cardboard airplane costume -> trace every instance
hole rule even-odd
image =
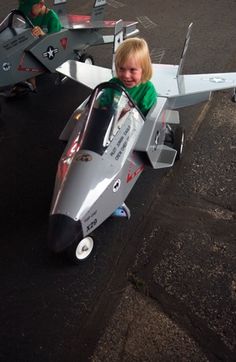
[[[108,82],[112,76],[112,70],[88,64],[72,61],[68,61],[57,69],[62,74],[93,89],[92,96],[75,110],[60,137],[67,145],[59,162],[49,220],[49,246],[55,253],[66,251],[74,261],[78,262],[85,259],[90,255],[94,244],[92,236],[97,227],[112,215],[116,215],[130,217],[130,210],[124,202],[143,171],[148,165],[155,169],[172,167],[176,159],[181,158],[184,142],[184,131],[181,126],[178,108],[189,106],[209,99],[211,92],[229,88],[236,88],[236,73],[229,73],[186,75],[182,74],[183,65],[189,41],[192,24],[190,24],[186,38],[180,63],[176,65],[153,64],[153,76],[152,80],[158,92],[158,98],[157,102],[144,117],[124,89],[113,83]],[[104,109],[102,100],[107,93],[115,93],[112,103]],[[122,26],[119,22],[116,28],[117,43],[121,41],[120,32]]]
[[[12,10],[0,24],[0,88],[11,86],[46,72],[56,72],[56,68],[68,60],[78,59],[82,62],[88,62],[93,63],[93,58],[85,52],[91,46],[113,43],[114,39],[114,29],[116,22],[112,20],[104,20],[106,0],[95,0],[91,16],[71,14],[67,14],[64,7],[66,0],[54,0],[54,9],[58,12],[62,25],[61,31],[34,38],[31,31],[34,26],[28,17],[18,10]],[[138,33],[136,26],[138,22],[125,22],[125,37],[132,36]],[[111,29],[111,35],[104,35],[102,31]]]

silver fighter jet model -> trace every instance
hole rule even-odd
[[[49,229],[49,247],[56,253],[66,251],[77,262],[88,257],[93,248],[93,239],[90,234],[109,217],[116,215],[130,217],[130,212],[125,202],[128,195],[144,169],[148,165],[155,169],[172,167],[176,159],[181,157],[184,140],[184,132],[181,126],[178,109],[182,107],[190,106],[209,99],[211,92],[229,88],[236,88],[236,73],[182,75],[182,69],[186,52],[188,46],[192,24],[190,24],[187,35],[180,63],[176,65],[153,64],[154,73],[152,80],[159,94],[157,102],[144,118],[125,90],[107,81],[112,77],[112,70],[70,60],[58,68],[59,72],[94,89],[89,99],[76,109],[60,136],[62,140],[67,141],[67,145],[59,162],[50,214]]]
[[[45,72],[55,72],[57,67],[69,59],[78,59],[83,62],[88,62],[93,63],[93,58],[84,52],[90,46],[113,43],[114,39],[114,33],[115,21],[103,20],[106,0],[95,0],[93,10],[91,16],[77,15],[73,14],[69,15],[65,13],[64,6],[65,0],[54,0],[55,9],[60,16],[63,27],[60,32],[49,34],[36,38],[32,35],[31,30],[33,26],[29,18],[25,17],[23,13],[18,10],[12,10],[4,20],[0,23],[0,86],[1,88],[13,85],[39,75]],[[125,27],[126,31],[125,36],[132,36],[138,33],[136,26],[137,22],[126,22]],[[104,35],[103,30],[112,29],[111,35]]]

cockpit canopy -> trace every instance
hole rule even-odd
[[[11,38],[16,35],[20,34],[21,32],[27,28],[32,27],[33,27],[33,25],[28,17],[27,17],[19,10],[12,10],[0,24],[0,40],[5,41]]]
[[[117,84],[109,82],[101,83],[101,84],[95,88],[89,100],[85,110],[86,114],[84,118],[85,122],[82,139],[81,138],[80,149],[85,149],[93,151],[101,155],[103,154],[115,136],[122,126],[127,117],[134,117],[135,119],[140,116],[144,118],[125,90]]]

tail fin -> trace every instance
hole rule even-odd
[[[95,0],[91,16],[91,20],[92,22],[96,21],[100,21],[104,20],[105,8],[107,1],[105,0]]]
[[[112,73],[114,77],[115,75],[115,53],[118,47],[123,41],[123,22],[124,21],[120,20],[116,22],[114,35],[113,50],[112,67]]]
[[[182,53],[179,65],[177,72],[177,78],[178,80],[178,76],[182,74],[183,67],[185,59],[186,54],[188,47],[190,39],[191,32],[193,23],[190,23],[185,40],[185,41]]]
[[[66,9],[65,5],[67,1],[68,0],[54,0],[53,3],[53,8],[54,10],[58,15],[60,19],[64,18],[66,14]]]

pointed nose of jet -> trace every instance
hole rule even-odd
[[[56,253],[61,252],[71,245],[77,238],[82,237],[82,229],[80,221],[76,221],[68,216],[61,214],[50,215],[49,220],[48,245],[51,250]]]

